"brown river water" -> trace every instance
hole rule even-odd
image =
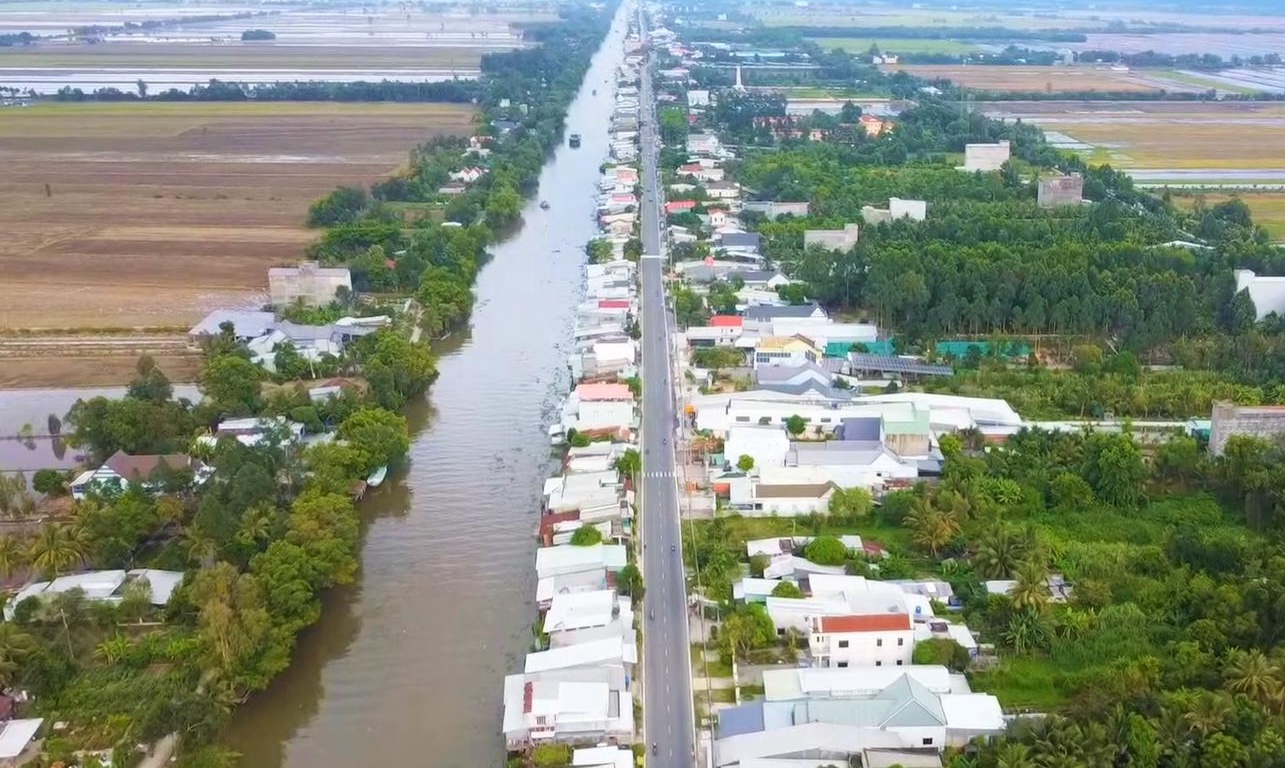
[[[292,666],[268,689],[240,708],[225,739],[248,768],[321,768],[374,765],[490,768],[504,764],[500,732],[502,676],[516,670],[529,646],[534,619],[534,538],[542,482],[554,466],[545,430],[570,384],[566,358],[582,285],[583,244],[594,236],[598,170],[607,153],[614,73],[621,60],[626,17],[620,13],[569,112],[567,131],[584,135],[581,149],[558,148],[542,172],[539,196],[527,206],[521,231],[493,249],[493,258],[480,274],[471,328],[441,343],[438,379],[426,400],[408,410],[413,435],[409,464],[362,504],[366,525],[358,583],[328,594],[320,622],[301,636]],[[538,199],[548,200],[551,210],[540,210]]]

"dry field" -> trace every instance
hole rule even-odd
[[[996,102],[978,105],[990,115],[1021,119],[1097,147],[1093,160],[1135,169],[1246,170],[1278,169],[1285,165],[1285,104],[1274,102]]]
[[[902,70],[927,79],[946,79],[964,87],[993,92],[1066,92],[1106,91],[1115,92],[1153,92],[1161,90],[1159,86],[1132,72],[1116,72],[1106,68],[1082,66],[1062,66],[1056,67],[1036,66],[942,65],[895,65],[883,68],[889,71]]]
[[[398,168],[413,145],[436,134],[468,132],[473,115],[467,106],[304,103],[222,104],[147,103],[143,104],[51,104],[0,110],[0,195],[0,328],[168,328],[188,326],[214,307],[257,305],[266,289],[266,267],[298,258],[313,234],[302,227],[306,210],[313,200],[338,184],[366,184]]]
[[[1175,204],[1186,209],[1194,208],[1197,200],[1202,198],[1210,206],[1237,197],[1245,202],[1251,210],[1255,223],[1261,225],[1277,240],[1285,240],[1285,193],[1281,192],[1247,192],[1231,194],[1176,195],[1172,198]]]

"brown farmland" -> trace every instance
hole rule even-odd
[[[146,103],[142,104],[48,104],[0,111],[0,227],[6,234],[0,245],[0,329],[174,327],[187,326],[217,306],[255,306],[266,289],[266,267],[298,258],[314,234],[303,227],[306,210],[313,200],[338,184],[367,184],[403,165],[409,148],[435,135],[470,131],[472,109],[462,105],[291,103]]]

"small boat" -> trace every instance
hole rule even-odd
[[[577,148],[581,146],[581,135],[578,133],[571,133],[569,139],[569,146],[572,148]]]
[[[591,93],[591,95],[597,96],[596,95],[597,92],[596,89],[593,89]]]
[[[384,465],[379,467],[370,474],[366,481],[367,486],[373,488],[379,487],[386,478],[388,471],[388,466]]]
[[[551,207],[547,200],[542,200],[539,205],[540,209],[547,210]]]

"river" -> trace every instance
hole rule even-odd
[[[545,431],[570,383],[565,361],[582,287],[583,244],[596,235],[594,216],[599,166],[607,156],[614,73],[621,60],[626,17],[622,10],[569,111],[568,131],[583,134],[582,149],[559,148],[541,173],[539,197],[550,202],[550,211],[528,203],[521,231],[493,249],[493,258],[480,274],[470,331],[450,339],[440,352],[440,377],[424,402],[408,411],[413,433],[409,468],[363,503],[366,526],[358,584],[328,594],[320,622],[301,635],[293,665],[270,688],[239,709],[226,739],[248,768],[380,765],[485,768],[503,765],[504,751],[500,734],[502,677],[516,670],[530,643],[534,619],[534,551],[541,484],[554,465]]]

